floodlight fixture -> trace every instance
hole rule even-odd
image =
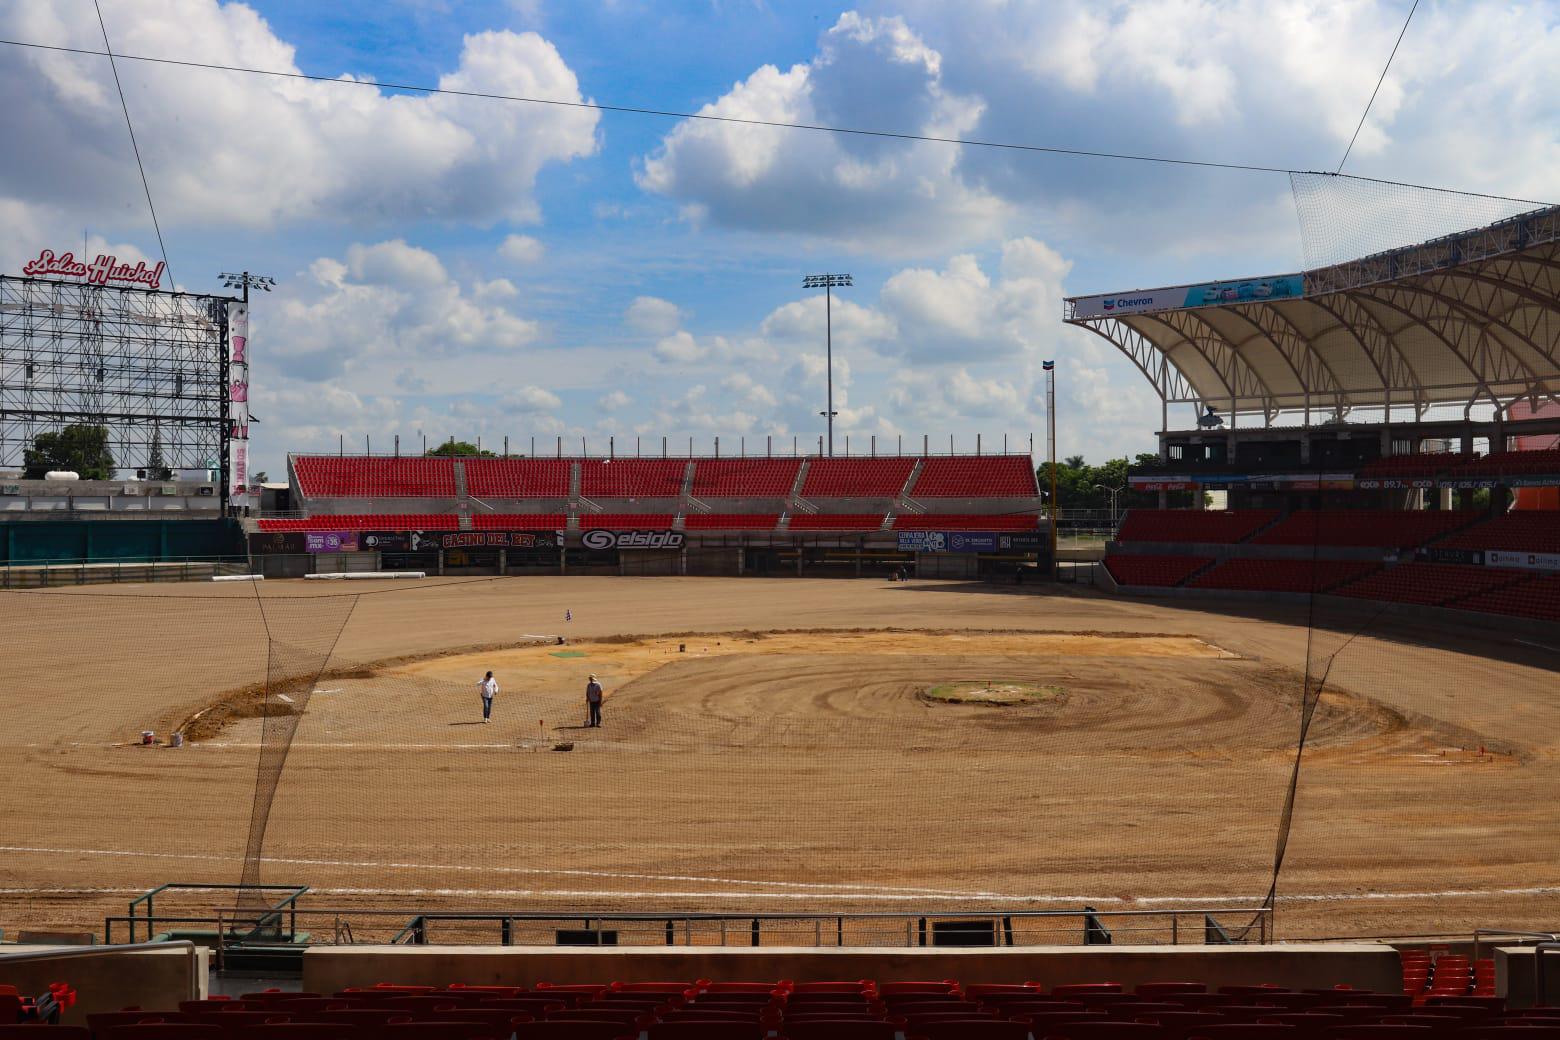
[[[826,273],[804,276],[803,289],[825,288],[826,294],[826,363],[827,409],[819,414],[827,419],[827,455],[833,457],[833,422],[838,413],[834,409],[832,397],[832,289],[836,287],[849,287],[853,285],[852,275],[848,273]]]

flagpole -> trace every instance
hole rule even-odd
[[[1059,512],[1058,507],[1058,479],[1056,458],[1055,361],[1046,361],[1043,366],[1047,376],[1048,447],[1050,471],[1050,553],[1052,564],[1053,579],[1059,576],[1059,566],[1057,558]]]

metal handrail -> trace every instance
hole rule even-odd
[[[190,999],[198,999],[200,995],[200,975],[196,944],[188,939],[175,941],[136,943],[86,947],[60,948],[14,952],[0,952],[0,965],[6,965],[34,961],[81,958],[111,955],[142,950],[160,950],[183,948],[188,952],[190,993]]]
[[[158,917],[155,913],[155,897],[171,890],[199,891],[270,892],[285,892],[287,896],[271,905],[257,908],[255,912],[259,915],[253,922],[257,931],[268,920],[279,920],[283,912],[290,912],[292,923],[291,930],[296,932],[297,900],[308,892],[308,886],[272,884],[215,883],[174,883],[162,884],[131,901],[125,918],[105,917],[105,941],[111,941],[111,928],[114,920],[128,922],[130,942],[135,942],[137,921],[144,920],[147,925],[147,938],[152,939],[154,922],[160,920],[166,923],[210,923],[211,918],[184,918]],[[143,904],[147,909],[143,919],[137,913],[137,907]]]
[[[1475,928],[1473,935],[1473,960],[1479,959],[1482,936],[1498,936],[1522,939],[1537,939],[1551,941],[1560,940],[1560,936],[1553,933],[1522,930],[1513,930],[1486,928]]]

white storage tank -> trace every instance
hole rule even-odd
[[[79,473],[72,471],[48,471],[45,475],[45,480],[50,481],[79,481],[80,477]]]

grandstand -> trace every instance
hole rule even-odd
[[[1160,509],[1131,509],[1120,524],[1099,579],[1112,587],[1192,594],[1338,595],[1345,598],[1548,619],[1553,575],[1560,572],[1560,515],[1551,496],[1560,484],[1560,409],[1535,404],[1560,393],[1560,304],[1551,281],[1560,246],[1560,208],[1548,208],[1430,242],[1305,273],[1075,298],[1065,301],[1065,320],[1109,340],[1145,373],[1162,401],[1159,468],[1130,477],[1133,489],[1158,494]],[[1195,429],[1171,429],[1171,408],[1195,405],[1199,421]],[[1206,509],[1213,492],[1223,493],[1226,509]]]
[[[713,573],[935,573],[941,576],[1013,575],[1016,568],[1038,566],[1048,551],[1034,466],[1028,455],[880,457],[476,458],[294,455],[289,461],[297,513],[252,518],[252,551],[276,575],[323,563],[372,569],[384,564],[385,545],[394,564],[444,573],[446,564],[467,573],[513,570],[511,562],[526,572],[615,569],[620,573],[682,573],[689,563]],[[620,549],[593,533],[665,532],[680,539],[674,549]],[[489,545],[419,538],[421,531],[492,533]],[[544,546],[531,536],[515,554],[500,532],[550,535]],[[328,543],[333,560],[307,559],[327,543],[298,538],[342,534]],[[959,533],[957,544],[942,535]]]

